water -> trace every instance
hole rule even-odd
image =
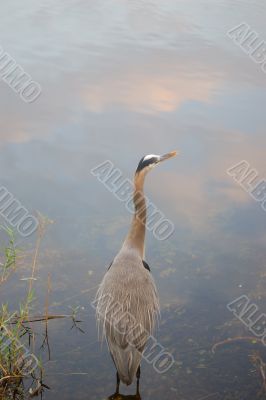
[[[1,181],[31,212],[38,210],[55,222],[49,227],[42,245],[35,286],[38,297],[35,313],[43,313],[48,274],[52,275],[52,289],[49,300],[49,313],[69,314],[73,307],[79,306],[84,334],[72,328],[72,320],[56,320],[49,323],[50,362],[45,349],[42,353],[45,370],[44,382],[52,388],[43,394],[43,399],[106,399],[114,390],[115,372],[106,348],[98,343],[93,310],[90,304],[96,288],[127,232],[130,216],[125,207],[89,171],[94,167],[108,159],[121,170],[125,179],[131,177],[140,158],[145,154],[159,154],[179,148],[181,156],[157,168],[147,179],[146,194],[175,226],[175,233],[166,241],[159,241],[149,232],[147,239],[147,259],[158,286],[162,309],[162,319],[156,338],[175,356],[176,364],[169,372],[159,375],[148,363],[143,363],[141,390],[143,399],[203,400],[208,399],[263,399],[261,376],[248,357],[256,350],[265,362],[266,354],[263,346],[242,342],[221,345],[213,355],[210,350],[214,344],[230,337],[253,335],[226,308],[227,303],[244,294],[258,305],[261,313],[266,311],[265,284],[265,232],[266,212],[225,171],[243,159],[258,171],[260,180],[266,177],[265,152],[265,127],[266,74],[225,33],[245,20],[262,40],[266,40],[265,5],[262,0],[251,3],[244,0],[230,1],[190,0],[182,1],[136,0],[130,2],[106,0],[96,2],[61,0],[13,1],[1,5],[0,44],[42,87],[42,94],[36,102],[28,105],[1,80],[0,85],[1,128],[0,133],[0,165]],[[29,264],[15,274],[7,285],[1,288],[1,301],[16,307],[25,289],[25,282],[19,279],[30,276]],[[26,249],[33,249],[35,236],[19,242]],[[134,388],[123,388],[122,393],[134,393]],[[43,326],[38,326],[39,333],[43,335]]]

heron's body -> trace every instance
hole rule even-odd
[[[114,260],[103,280],[98,295],[104,300],[98,304],[98,315],[105,315],[105,331],[108,345],[121,380],[128,385],[132,383],[140,363],[144,346],[152,332],[154,325],[155,315],[159,309],[157,293],[154,281],[148,269],[145,269],[141,256],[135,249],[131,248],[123,247]],[[126,316],[113,325],[112,321],[119,319],[116,315],[120,304],[122,308],[120,313]],[[108,293],[111,296],[105,297]]]
[[[159,302],[155,284],[148,266],[144,259],[146,214],[146,204],[143,190],[145,177],[148,171],[157,163],[175,155],[175,153],[170,153],[164,156],[147,156],[142,158],[135,175],[135,190],[134,194],[135,214],[128,234],[121,249],[113,261],[102,281],[96,296],[97,304],[97,318],[103,329],[111,355],[117,370],[119,378],[127,385],[131,384],[139,368],[143,352],[148,339],[152,333],[159,311]]]

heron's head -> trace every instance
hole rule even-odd
[[[143,173],[141,174],[145,174],[148,172],[154,167],[158,164],[164,161],[176,156],[178,154],[177,151],[173,151],[164,155],[156,155],[152,154],[144,156],[140,161],[137,168],[136,173],[136,174]]]

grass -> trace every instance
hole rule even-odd
[[[1,228],[6,234],[8,238],[9,243],[8,244],[3,250],[3,262],[0,263],[0,285],[7,281],[7,280],[11,274],[15,269],[16,265],[17,253],[17,251],[15,247],[15,237],[13,232],[10,228],[2,226],[0,226],[0,230]]]
[[[47,290],[43,315],[34,316],[34,306],[37,296],[33,286],[36,279],[36,274],[41,244],[47,225],[52,222],[39,215],[39,224],[35,248],[33,252],[32,261],[30,266],[31,272],[30,276],[25,282],[25,296],[21,300],[16,310],[11,311],[8,303],[0,305],[0,400],[25,399],[25,391],[27,391],[27,397],[34,397],[39,395],[45,388],[50,389],[43,382],[44,368],[40,358],[36,355],[35,344],[36,333],[33,331],[34,323],[42,322],[45,323],[44,339],[40,349],[46,349],[50,361],[50,349],[48,337],[48,321],[61,318],[71,318],[73,327],[82,332],[84,331],[78,326],[82,321],[77,320],[77,316],[78,308],[73,308],[70,315],[49,315],[49,297],[51,290],[51,276],[48,274],[47,285]],[[22,250],[16,247],[15,240],[15,233],[9,228],[0,226],[0,229],[6,237],[6,244],[4,248],[0,250],[0,288],[7,284],[11,277],[21,266],[25,266],[25,255]],[[31,383],[27,385],[27,390],[25,383],[30,381]]]
[[[8,304],[2,304],[0,310],[0,398],[10,399],[19,398],[20,393],[25,379],[32,378],[34,383],[35,389],[31,388],[30,394],[36,393],[36,387],[42,386],[42,367],[41,360],[37,358],[34,352],[34,345],[33,340],[34,334],[29,324],[30,317],[36,297],[33,286],[40,246],[45,231],[46,219],[40,219],[37,239],[31,267],[31,276],[27,284],[25,297],[21,300],[17,310],[13,311],[10,310]],[[1,227],[7,239],[7,244],[0,254],[0,289],[10,278],[13,273],[17,270],[19,261],[23,256],[20,249],[16,248],[14,232],[9,228]]]

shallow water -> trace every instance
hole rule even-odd
[[[47,230],[42,246],[35,286],[39,301],[35,313],[43,312],[48,272],[52,279],[49,313],[70,313],[70,307],[80,306],[83,334],[72,327],[70,320],[51,321],[48,327],[52,361],[47,361],[47,351],[43,352],[45,371],[44,382],[52,389],[43,394],[43,399],[106,399],[114,390],[115,372],[106,348],[98,343],[93,310],[90,304],[101,278],[117,251],[127,231],[131,216],[123,204],[90,173],[92,168],[109,159],[122,172],[124,179],[131,178],[139,159],[145,154],[159,154],[178,148],[181,153],[179,157],[159,167],[147,178],[146,189],[148,196],[175,226],[174,234],[166,241],[158,241],[150,231],[147,237],[147,259],[158,286],[162,309],[162,320],[156,337],[174,356],[177,364],[166,373],[160,375],[148,363],[143,363],[141,387],[142,399],[210,400],[215,399],[260,399],[261,378],[248,357],[255,350],[266,362],[266,353],[263,346],[247,343],[224,344],[213,355],[210,350],[214,344],[230,337],[252,335],[227,309],[226,304],[244,294],[258,305],[261,313],[266,313],[265,282],[265,233],[266,211],[226,173],[227,169],[244,159],[258,171],[259,179],[266,178],[265,149],[266,143],[265,128],[266,74],[225,33],[245,20],[261,39],[266,41],[265,2],[193,0],[180,1],[136,0],[130,2],[107,0],[92,1],[26,0],[22,3],[12,0],[1,5],[0,44],[42,87],[42,94],[33,104],[27,104],[4,82],[0,80],[0,166],[1,182],[31,212],[38,210],[55,222]],[[1,291],[0,300],[16,308],[26,283],[20,279],[29,276],[29,267],[19,271]],[[35,235],[23,240],[18,234],[19,244],[28,250],[34,247]],[[134,393],[134,388],[123,388],[122,393]]]

